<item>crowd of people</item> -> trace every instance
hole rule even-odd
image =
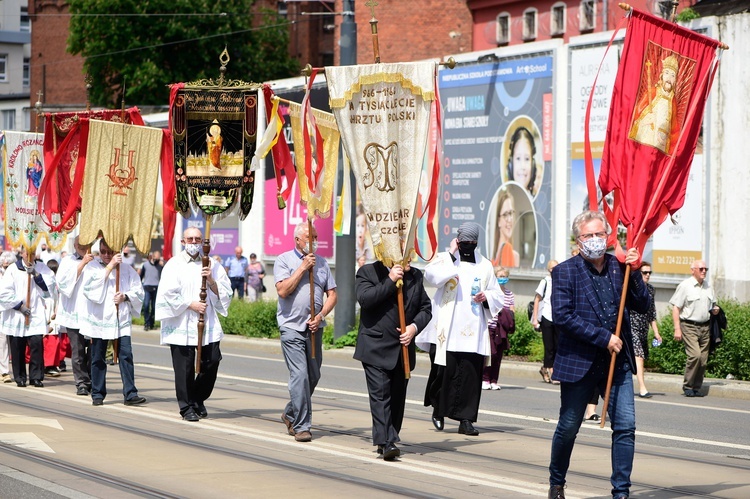
[[[265,271],[254,253],[246,260],[240,246],[226,263],[201,256],[202,232],[193,226],[182,233],[182,251],[163,265],[158,251],[150,254],[138,272],[102,238],[87,246],[74,239],[74,254],[46,261],[25,251],[0,254],[3,275],[0,279],[0,369],[4,382],[43,387],[44,373],[61,367],[69,355],[77,395],[90,396],[94,407],[103,405],[106,394],[107,348],[111,341],[120,372],[124,405],[141,405],[147,402],[136,389],[131,333],[133,318],[143,314],[147,331],[159,321],[161,344],[170,346],[178,411],[184,420],[194,422],[209,416],[205,404],[212,394],[219,369],[223,333],[219,316],[226,316],[235,293],[241,300],[249,287],[260,297]],[[445,431],[446,418],[458,422],[458,433],[471,437],[480,434],[476,427],[482,390],[498,390],[500,364],[515,328],[515,297],[509,288],[509,269],[495,265],[478,250],[481,228],[469,221],[459,226],[447,252],[438,253],[422,272],[406,263],[389,266],[377,261],[359,266],[354,287],[361,310],[359,336],[353,357],[363,364],[372,417],[372,444],[387,462],[397,459],[410,369],[415,363],[415,345],[428,352],[431,364],[423,405],[432,408],[432,423],[437,431]],[[561,263],[552,260],[534,295],[532,325],[541,328],[545,352],[541,373],[545,382],[560,384],[561,409],[551,448],[549,498],[564,498],[565,477],[578,430],[606,389],[610,358],[616,358],[607,412],[612,425],[612,497],[628,497],[634,452],[635,422],[633,375],[637,375],[640,397],[650,398],[642,373],[648,350],[648,329],[661,341],[656,321],[650,263],[642,262],[638,250],[628,249],[624,263],[606,252],[611,227],[601,212],[585,211],[571,225],[578,252]],[[312,441],[312,396],[321,376],[323,327],[337,303],[336,283],[326,260],[315,256],[318,235],[314,227],[302,222],[294,230],[295,247],[275,259],[273,276],[278,297],[277,316],[282,351],[289,371],[289,401],[280,415],[289,435],[299,442]],[[691,265],[692,276],[678,287],[672,299],[676,341],[684,341],[688,357],[683,391],[686,397],[700,397],[709,343],[709,318],[720,312],[713,291],[705,280],[708,268],[702,260]],[[614,335],[624,275],[629,275],[621,336]],[[432,299],[426,292],[425,282],[437,289]],[[54,344],[43,341],[48,335],[59,338]],[[205,299],[200,298],[204,281]]]

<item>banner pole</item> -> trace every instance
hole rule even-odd
[[[625,270],[624,279],[621,296],[615,333],[615,337],[621,338],[621,329],[628,289],[629,280],[631,271],[631,267],[628,263]],[[616,362],[617,352],[612,352],[605,393],[604,394],[604,400],[600,422],[600,427],[603,428],[605,423],[611,388],[613,380],[614,370]]]
[[[195,370],[196,374],[200,374],[200,370],[205,323],[205,313],[199,313],[197,328],[198,334],[196,354],[195,365]],[[210,248],[210,218],[206,217],[205,226],[205,231],[202,249],[203,249],[202,265],[203,269],[210,268],[210,262],[209,258]],[[206,303],[207,293],[207,277],[203,276],[199,296],[201,303]]]
[[[404,284],[403,279],[399,279],[396,284],[397,286],[397,297],[399,316],[401,335],[405,332],[406,328],[405,311],[404,301],[403,284]],[[411,372],[408,345],[402,344],[402,355],[405,379],[410,379],[410,370]]]
[[[314,267],[309,270],[310,304],[310,314],[311,320],[316,316],[315,307],[314,271]],[[308,216],[308,254],[313,254],[313,226],[311,218]],[[310,338],[311,338],[311,356],[314,360],[316,357],[316,333],[311,330]]]

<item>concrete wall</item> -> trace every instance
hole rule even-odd
[[[707,231],[709,235],[709,280],[720,295],[734,298],[742,302],[750,302],[750,262],[747,257],[750,244],[750,227],[747,222],[750,211],[750,169],[747,162],[750,157],[750,107],[746,104],[750,93],[750,68],[747,63],[750,57],[750,14],[739,14],[720,18],[709,18],[703,21],[714,25],[713,36],[730,46],[729,50],[724,52],[713,87],[708,120],[710,124],[710,159],[709,170]]]

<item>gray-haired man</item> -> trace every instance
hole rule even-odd
[[[320,378],[320,369],[322,362],[322,331],[325,324],[325,316],[333,310],[337,300],[336,285],[327,262],[323,259],[317,259],[314,253],[317,246],[317,233],[313,227],[310,235],[307,222],[295,226],[295,248],[280,255],[274,264],[274,275],[278,297],[277,321],[279,325],[282,349],[290,375],[288,386],[291,399],[281,416],[290,435],[294,436],[296,441],[307,442],[313,438],[310,431],[312,414],[311,396]],[[311,314],[309,272],[313,268],[314,284],[315,314]],[[311,333],[315,333],[315,345],[316,359],[312,358]],[[309,252],[309,240],[313,241],[312,252]]]

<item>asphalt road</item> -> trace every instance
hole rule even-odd
[[[546,496],[550,441],[559,408],[558,387],[543,383],[536,366],[506,362],[501,370],[501,391],[483,391],[477,438],[457,435],[457,425],[447,421],[445,432],[434,431],[422,402],[429,362],[426,356],[419,356],[409,387],[406,417],[401,434],[403,455],[398,462],[387,463],[377,458],[370,440],[370,418],[363,370],[351,357],[353,349],[325,351],[322,378],[314,397],[313,443],[299,444],[287,435],[279,417],[287,396],[287,372],[277,340],[226,339],[222,344],[223,358],[217,388],[207,405],[210,417],[197,423],[184,423],[177,413],[168,347],[159,346],[157,333],[135,333],[136,384],[150,402],[144,407],[123,407],[117,368],[111,368],[108,378],[109,394],[103,407],[92,407],[89,398],[75,396],[70,373],[46,381],[44,389],[0,385],[0,497],[276,497],[299,493],[309,497],[351,496],[370,497],[497,497]],[[679,378],[649,379],[653,399],[636,401],[638,433],[632,493],[634,497],[666,498],[689,497],[750,498],[750,434],[747,430],[750,400],[710,395],[700,399],[686,399],[679,392]],[[567,492],[568,497],[608,497],[610,429],[584,422],[574,451]],[[745,384],[737,383],[736,390],[745,390]]]

